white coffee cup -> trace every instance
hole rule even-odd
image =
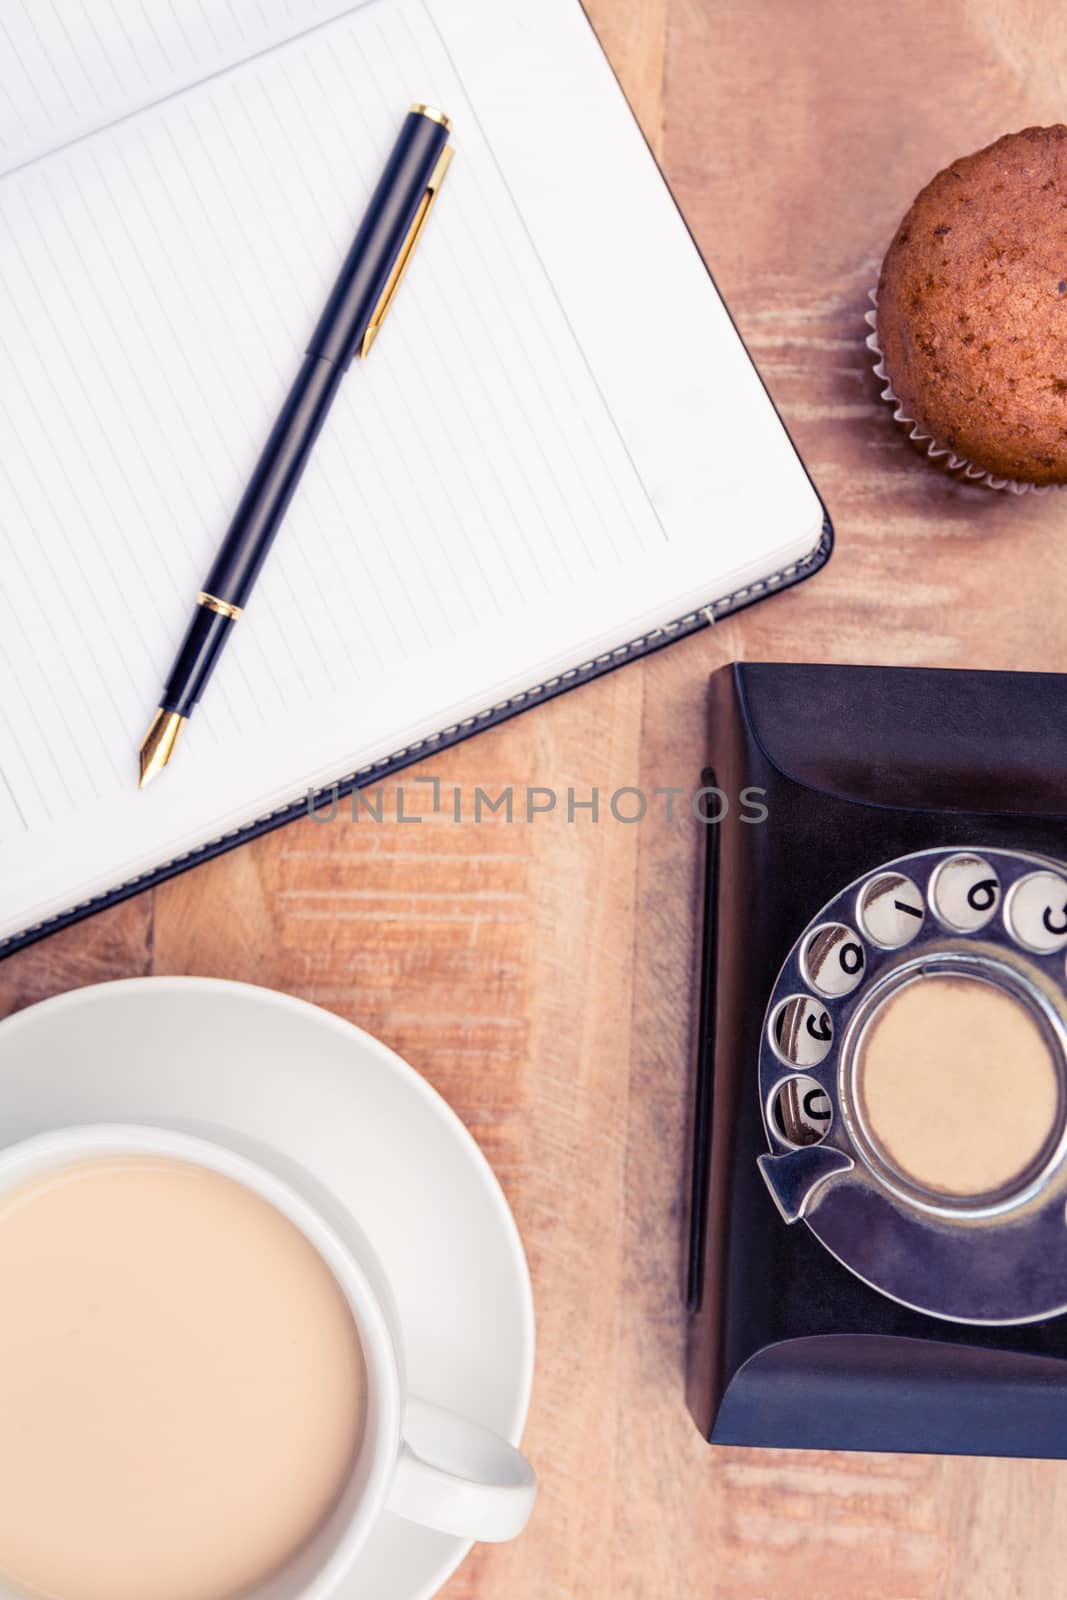
[[[195,1164],[242,1184],[285,1216],[313,1245],[339,1284],[358,1327],[368,1382],[367,1418],[361,1448],[336,1509],[291,1563],[253,1590],[246,1600],[325,1600],[335,1593],[384,1510],[445,1533],[476,1540],[503,1541],[518,1535],[527,1523],[536,1497],[536,1476],[524,1456],[501,1437],[479,1425],[410,1394],[406,1385],[400,1324],[383,1269],[354,1218],[306,1173],[283,1169],[278,1159],[258,1150],[255,1159],[230,1145],[158,1127],[111,1124],[70,1127],[45,1133],[0,1150],[0,1196],[56,1170],[85,1160],[129,1156],[155,1157]],[[24,1600],[20,1593],[0,1580],[0,1600]]]

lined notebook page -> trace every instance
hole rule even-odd
[[[671,594],[666,534],[629,458],[429,16],[418,0],[375,0],[205,84],[16,170],[0,183],[0,668],[6,687],[0,703],[0,927],[26,905],[92,886],[101,872],[157,859],[263,804],[335,775],[342,751],[394,748],[391,735],[512,678],[527,664],[564,656],[587,631],[643,611],[653,580]],[[351,371],[251,604],[168,777],[140,796],[132,786],[133,756],[199,589],[414,92],[453,115],[457,156],[413,267],[370,360]]]
[[[355,8],[351,0],[145,0],[0,0],[0,171],[6,171],[239,62],[332,17]]]

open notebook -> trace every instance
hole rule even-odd
[[[305,808],[308,787],[364,781],[814,570],[830,549],[821,505],[742,347],[576,0],[0,0],[0,950]],[[410,102],[440,104],[453,120],[456,158],[398,301],[368,362],[353,365],[250,606],[168,773],[144,792],[136,788],[137,750],[188,615]]]

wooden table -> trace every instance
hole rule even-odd
[[[1062,1593],[1067,1464],[709,1449],[684,1410],[681,1288],[698,917],[698,825],[658,810],[638,826],[555,813],[531,824],[425,815],[422,825],[294,825],[0,964],[0,1010],[99,979],[143,973],[209,973],[288,989],[352,1018],[396,1047],[446,1096],[474,1133],[505,1185],[527,1245],[539,1310],[539,1364],[527,1445],[542,1474],[543,1496],[528,1535],[512,1546],[478,1549],[445,1590],[451,1600],[855,1600],[994,1600]],[[592,18],[760,368],[830,506],[838,533],[837,555],[815,581],[485,735],[419,769],[463,790],[537,784],[609,794],[622,785],[693,785],[702,762],[704,682],[713,668],[736,657],[1067,670],[1067,501],[1057,497],[1016,499],[955,485],[917,459],[878,399],[863,342],[867,291],[901,213],[933,170],[1008,130],[1060,117],[1067,44],[1058,6],[1024,0],[589,0]]]

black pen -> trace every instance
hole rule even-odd
[[[140,788],[164,769],[247,601],[291,500],[342,379],[355,354],[367,356],[399,286],[452,157],[449,119],[431,106],[412,106],[310,343],[301,368],[276,421],[205,584],[161,698],[160,705],[140,749]]]

